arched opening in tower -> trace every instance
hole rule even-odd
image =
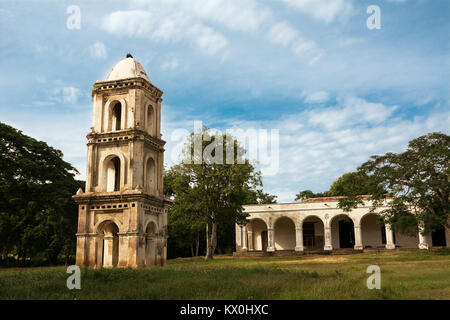
[[[111,192],[120,191],[120,176],[121,178],[120,169],[120,160],[118,157],[114,157],[108,162],[107,169],[107,180],[106,184],[107,188],[106,190],[107,192]]]
[[[152,157],[147,160],[146,169],[146,185],[147,191],[151,194],[153,194],[155,191],[156,190],[155,185],[156,184],[155,177],[155,162]]]
[[[103,237],[103,241],[98,243],[102,245],[101,255],[102,253],[101,260],[101,266],[106,268],[111,267],[115,267],[118,265],[119,249],[119,240],[118,236],[119,228],[113,221],[108,221],[101,226],[100,225],[99,232],[100,236]]]
[[[153,134],[153,118],[154,114],[152,105],[148,105],[147,118],[147,132],[151,134]]]
[[[118,102],[113,106],[112,113],[112,130],[114,131],[121,130],[122,111],[122,107],[120,102]]]
[[[156,225],[154,222],[150,222],[147,226],[145,231],[146,237],[145,261],[145,265],[148,267],[157,264],[157,237],[156,239],[157,229]]]

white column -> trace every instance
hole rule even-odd
[[[424,229],[423,224],[420,224],[419,227],[419,249],[424,249],[428,250],[429,249],[428,238],[427,236],[422,234],[422,233]]]
[[[273,252],[275,251],[274,242],[274,233],[273,228],[269,228],[268,231],[268,243],[267,252]]]
[[[254,246],[253,233],[252,231],[247,231],[248,239],[248,247],[249,251],[253,251],[255,250]]]
[[[357,250],[363,250],[362,237],[361,230],[361,226],[359,225],[355,225],[354,228],[355,238],[355,242],[354,249]]]
[[[247,227],[243,227],[243,243],[242,250],[248,250],[248,244],[247,231]]]
[[[301,226],[300,228],[296,228],[296,244],[295,251],[302,251],[304,250],[303,243],[303,234]]]
[[[395,249],[395,244],[393,238],[393,233],[390,225],[389,224],[385,224],[386,243],[386,249]]]
[[[324,233],[325,239],[324,250],[329,251],[330,251],[334,248],[332,247],[331,234],[331,230],[329,226],[325,227]]]

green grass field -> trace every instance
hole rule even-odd
[[[450,299],[450,249],[439,249],[431,251],[402,251],[358,254],[341,256],[308,255],[300,257],[244,258],[238,259],[227,256],[217,256],[215,260],[206,262],[201,258],[189,258],[169,260],[165,268],[156,267],[144,270],[121,269],[81,270],[81,290],[68,290],[66,286],[67,275],[65,267],[49,267],[18,269],[0,269],[0,299],[169,299]],[[378,265],[381,269],[381,290],[368,290],[365,282],[369,276],[366,272],[368,265]]]

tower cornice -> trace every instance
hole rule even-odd
[[[79,204],[90,204],[94,203],[100,205],[104,203],[115,202],[140,202],[144,201],[156,206],[162,206],[167,205],[167,206],[172,204],[172,200],[166,197],[162,197],[149,194],[141,190],[126,190],[122,191],[114,192],[109,192],[93,193],[95,192],[77,194],[71,197]],[[110,207],[105,210],[111,209]],[[113,208],[113,210],[117,208]]]
[[[159,151],[164,151],[164,146],[167,142],[149,134],[145,131],[136,129],[130,129],[128,130],[123,130],[110,132],[100,133],[92,132],[87,135],[88,142],[88,146],[92,144],[126,144],[130,142],[128,141],[142,140],[153,149]]]
[[[93,88],[91,94],[92,98],[95,94],[102,93],[115,93],[119,89],[141,89],[145,91],[151,95],[156,100],[162,100],[163,91],[161,90],[145,79],[140,77],[132,78],[110,81],[98,81],[93,84]]]

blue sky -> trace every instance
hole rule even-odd
[[[167,141],[166,162],[171,165],[176,143],[172,135],[177,128],[193,131],[193,120],[202,120],[204,125],[224,130],[228,128],[280,129],[280,169],[276,175],[264,177],[264,190],[279,196],[279,202],[293,201],[296,193],[304,188],[322,192],[341,174],[354,170],[371,155],[402,151],[412,138],[434,131],[449,132],[450,116],[450,35],[450,0],[387,0],[383,1],[329,0],[232,1],[224,0],[77,1],[2,1],[0,5],[0,121],[7,123],[62,150],[66,160],[78,168],[84,179],[87,133],[91,125],[92,106],[90,91],[95,80],[104,80],[113,66],[129,52],[144,66],[153,84],[164,90],[163,115],[163,138]],[[366,25],[368,5],[378,5],[381,10],[381,29],[369,30]],[[80,29],[70,30],[66,25],[69,5],[78,5],[81,11]]]

